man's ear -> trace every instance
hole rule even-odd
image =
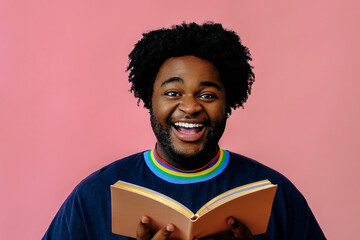
[[[152,111],[152,107],[151,104],[148,108],[146,107],[147,108],[147,112],[150,113],[154,112]]]
[[[230,107],[228,106],[226,106],[225,112],[226,118],[229,118],[230,117],[232,112]]]

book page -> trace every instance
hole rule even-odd
[[[230,200],[203,214],[194,222],[195,226],[194,229],[196,238],[199,238],[215,234],[229,229],[226,223],[226,219],[231,216],[235,218],[248,227],[252,234],[255,235],[266,232],[273,202],[274,196],[276,191],[277,185],[272,185],[268,188],[262,189]]]
[[[185,206],[179,202],[165,195],[150,189],[137,185],[122,181],[118,180],[113,186],[128,190],[129,191],[140,194],[149,198],[151,198],[163,203],[176,210],[182,213],[190,219],[194,217],[194,213],[189,209]]]
[[[233,199],[250,193],[262,189],[267,188],[273,185],[271,182],[266,179],[267,180],[263,180],[244,185],[234,188],[219,195],[212,199],[204,205],[196,212],[195,216],[200,216],[222,204]]]
[[[142,216],[147,215],[151,220],[151,231],[156,232],[167,223],[173,223],[176,227],[175,231],[172,234],[172,239],[189,239],[190,229],[192,220],[189,218],[194,215],[184,208],[178,208],[184,211],[179,211],[171,206],[173,204],[167,204],[170,202],[174,203],[174,201],[166,201],[163,199],[172,199],[163,195],[145,188],[139,188],[135,185],[125,183],[119,183],[111,186],[112,225],[112,231],[113,233],[130,237],[136,238],[136,230]],[[175,204],[175,206],[181,206],[179,204]]]

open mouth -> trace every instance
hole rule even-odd
[[[202,136],[205,130],[205,125],[202,123],[197,123],[179,122],[175,122],[173,125],[173,126],[176,130],[177,135],[180,140],[190,142],[198,141]]]

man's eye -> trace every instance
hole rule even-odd
[[[202,98],[207,99],[212,99],[216,98],[216,95],[212,94],[211,94],[205,93],[207,94],[202,94],[198,97]]]
[[[166,92],[165,95],[172,97],[176,97],[181,95],[177,92],[173,91],[168,91],[170,92]]]

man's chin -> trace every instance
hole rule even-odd
[[[189,157],[196,156],[202,153],[200,152],[203,152],[203,147],[199,148],[193,148],[195,149],[187,148],[176,148],[174,149],[177,155],[181,155],[185,157]]]
[[[181,156],[183,158],[191,158],[198,157],[202,155],[204,155],[204,147],[205,149],[204,143],[200,143],[182,142],[182,144],[175,144],[175,146],[173,145],[172,149],[177,156]]]
[[[195,149],[197,150],[185,149],[173,149],[173,159],[176,163],[178,166],[182,166],[182,169],[191,170],[195,169],[200,168],[207,164],[214,156],[209,156],[209,153],[213,151],[206,151],[203,146],[200,148]]]

